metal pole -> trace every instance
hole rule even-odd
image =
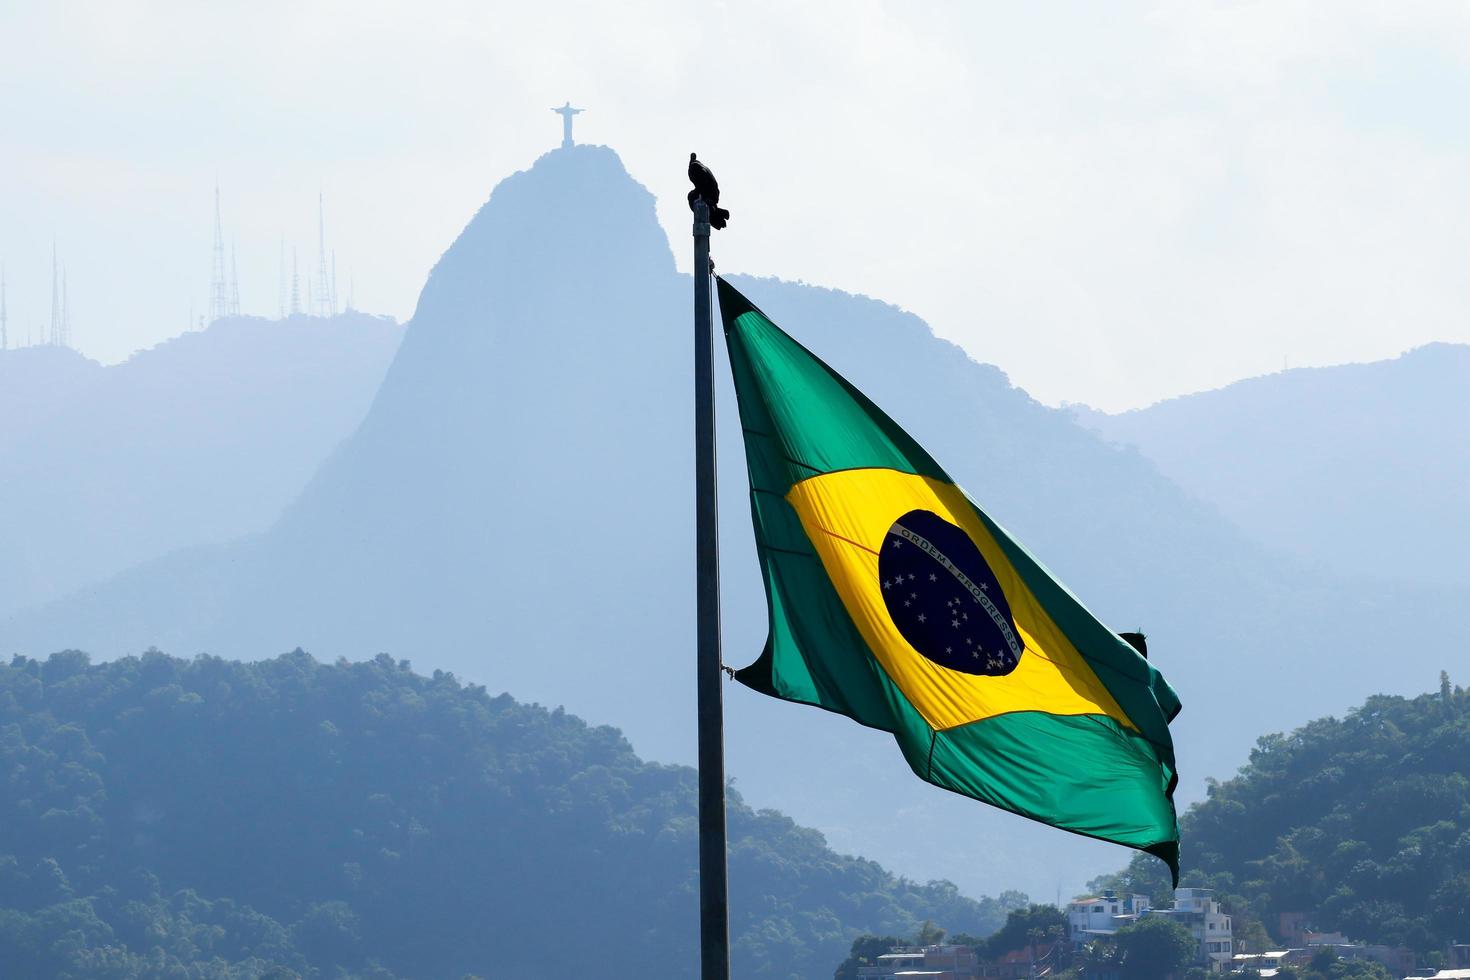
[[[697,659],[701,980],[728,980],[730,974],[721,666],[715,428],[712,351],[713,331],[710,294],[709,207],[700,199],[694,204],[695,375]]]

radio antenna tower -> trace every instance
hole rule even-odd
[[[295,316],[301,314],[299,267],[296,249],[293,245],[292,256],[292,269],[290,299],[290,315]]]
[[[215,184],[215,205],[210,294],[209,321],[212,322],[229,315],[229,294],[225,271],[225,259],[222,233],[219,186]]]
[[[231,250],[231,266],[229,312],[231,316],[237,317],[241,315],[241,310],[235,245],[232,241]]]
[[[46,339],[46,343],[54,345],[59,343],[61,327],[61,304],[60,283],[56,244],[53,241],[53,272],[51,314],[50,324]]]
[[[324,225],[324,197],[319,191],[319,258],[316,276],[310,290],[312,314],[316,316],[327,317],[335,314],[332,292],[329,279],[327,254],[325,246]]]
[[[4,267],[0,265],[0,350],[8,350],[8,317],[6,305],[6,284]]]
[[[59,345],[63,347],[70,347],[71,336],[70,331],[71,327],[69,315],[68,302],[67,279],[66,269],[63,264],[61,274],[62,291],[61,296],[61,325]]]

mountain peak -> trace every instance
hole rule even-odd
[[[503,179],[435,266],[421,294],[415,320],[438,307],[451,292],[457,306],[472,295],[489,308],[504,310],[504,303],[532,297],[544,313],[547,302],[571,292],[667,279],[675,270],[672,252],[656,217],[654,195],[628,173],[617,153],[607,146],[584,144],[550,150],[528,167]]]

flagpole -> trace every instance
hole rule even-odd
[[[696,553],[699,847],[701,956],[701,980],[728,980],[730,973],[726,839],[726,824],[720,629],[714,394],[713,389],[713,326],[711,312],[710,209],[702,199],[694,200],[695,377]]]

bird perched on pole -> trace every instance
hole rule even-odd
[[[1141,632],[1123,632],[1118,635],[1137,651],[1143,658],[1148,659],[1148,655],[1146,639],[1146,635]]]
[[[708,167],[697,159],[696,153],[690,152],[688,168],[688,176],[694,187],[688,194],[689,205],[693,211],[696,200],[702,199],[710,208],[710,225],[716,229],[724,229],[730,215],[728,210],[718,207],[720,192],[717,180]]]

